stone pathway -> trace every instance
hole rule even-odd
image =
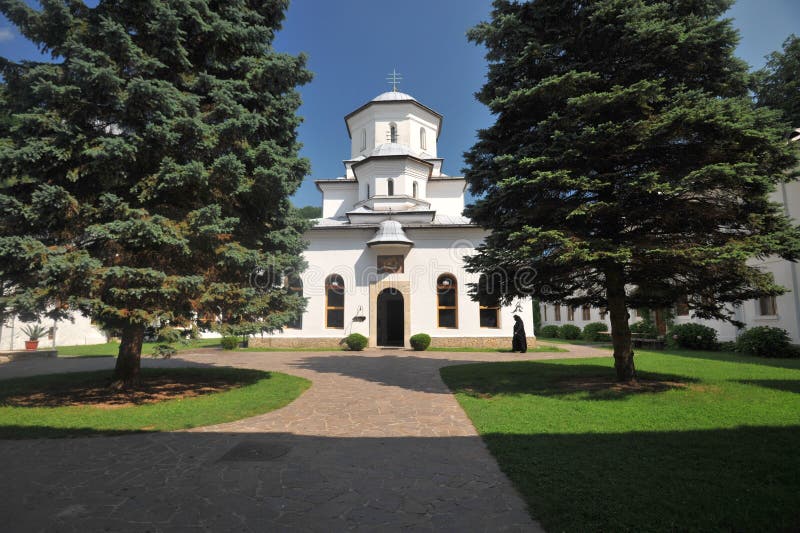
[[[310,379],[314,385],[296,401],[278,411],[240,421],[181,432],[116,437],[14,441],[0,441],[0,517],[6,529],[16,531],[327,531],[350,530],[540,531],[541,527],[530,519],[523,502],[483,444],[466,416],[437,373],[442,366],[484,361],[520,360],[521,356],[508,354],[391,351],[226,353],[214,350],[199,350],[169,361],[145,360],[147,366],[211,365],[244,367],[285,372]],[[0,379],[33,374],[107,368],[114,366],[111,358],[29,361],[0,364]],[[577,346],[571,353],[527,354],[526,359],[608,356],[610,352]]]

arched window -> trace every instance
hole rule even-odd
[[[450,274],[443,274],[437,278],[437,303],[438,327],[443,328],[457,328],[457,283],[455,277]]]
[[[370,184],[366,184],[366,196],[368,200],[370,197]]]
[[[418,198],[419,190],[418,182],[415,181],[413,184],[413,196],[414,198]]]
[[[391,125],[390,123],[390,143],[398,143],[397,128],[396,124],[392,123]]]
[[[426,148],[426,132],[425,128],[420,128],[420,146],[421,150],[425,150]]]
[[[388,181],[388,193],[387,193],[389,196],[393,196],[394,194],[394,179],[391,179],[391,177]]]
[[[366,150],[367,146],[367,134],[366,129],[362,129],[361,132],[361,151]]]
[[[344,282],[341,276],[337,274],[333,274],[327,277],[325,284],[326,294],[326,328],[344,329],[344,293],[345,287]]]
[[[480,327],[487,328],[499,328],[499,306],[496,301],[492,296],[492,288],[485,274],[482,274],[479,279],[479,285],[483,290],[486,295],[479,298],[479,315]]]
[[[287,277],[286,283],[289,293],[303,298],[303,284],[301,279],[297,274]],[[302,329],[303,317],[302,313],[285,325],[287,328],[296,329]]]

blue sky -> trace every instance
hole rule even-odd
[[[439,141],[439,156],[445,158],[444,172],[458,176],[463,166],[463,153],[474,143],[476,130],[491,124],[492,116],[472,96],[483,84],[486,67],[483,50],[465,39],[467,29],[488,18],[492,0],[405,0],[401,3],[370,0],[294,0],[276,43],[276,49],[292,53],[305,52],[309,57],[309,67],[315,74],[314,81],[300,89],[304,103],[299,112],[305,120],[299,131],[303,155],[311,160],[312,172],[294,198],[296,205],[320,205],[321,197],[313,183],[313,179],[337,177],[343,173],[342,160],[349,156],[349,142],[343,116],[390,87],[384,79],[394,68],[404,76],[399,88],[444,115],[443,129]],[[763,66],[765,55],[779,48],[790,33],[800,34],[800,0],[738,0],[728,14],[742,35],[737,54],[755,68]],[[24,40],[8,22],[0,16],[0,55],[15,60],[39,57],[36,48]]]

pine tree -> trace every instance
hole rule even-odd
[[[794,261],[800,252],[800,233],[766,196],[796,163],[775,111],[755,108],[747,92],[749,78],[746,65],[732,55],[738,39],[729,19],[722,18],[730,0],[538,0],[530,2],[495,0],[491,20],[470,30],[469,39],[487,46],[488,80],[477,96],[497,118],[466,155],[466,177],[477,200],[467,208],[467,214],[493,232],[467,266],[473,271],[499,273],[477,288],[478,297],[506,300],[534,292],[543,301],[603,307],[610,313],[617,379],[636,379],[627,309],[666,307],[687,295],[695,316],[732,320],[729,307],[762,295],[784,292],[767,274],[750,265],[748,259],[775,254]]]
[[[776,51],[769,55],[766,66],[757,72],[755,78],[754,89],[758,104],[780,110],[792,128],[800,128],[800,37],[792,35],[783,42],[783,51]]]
[[[310,169],[307,161],[298,157],[297,129],[300,100],[295,87],[311,80],[304,59],[276,52],[271,46],[289,0],[248,1],[244,0],[101,0],[94,9],[73,0],[46,0],[37,11],[21,0],[0,0],[0,10],[23,34],[52,56],[52,62],[13,62],[0,58],[6,86],[1,113],[13,117],[0,133],[0,274],[18,288],[14,309],[48,309],[51,315],[79,310],[122,335],[114,377],[118,386],[134,386],[139,382],[140,355],[145,326],[158,321],[179,325],[195,318],[254,324],[266,330],[279,328],[303,310],[304,301],[279,285],[283,273],[302,269],[302,233],[306,227],[287,200]]]

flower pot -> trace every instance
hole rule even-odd
[[[39,340],[28,340],[26,341],[25,342],[25,349],[30,351],[34,351],[38,349]]]

